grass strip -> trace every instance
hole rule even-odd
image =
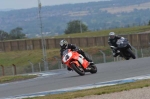
[[[1,76],[0,79],[0,84],[12,82],[24,80],[31,79],[37,77],[37,75],[18,75],[16,76]]]

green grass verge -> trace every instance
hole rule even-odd
[[[13,82],[18,81],[30,79],[37,77],[37,75],[19,75],[15,76],[1,76],[0,79],[0,84],[5,83]]]
[[[28,51],[17,51],[5,52],[1,52],[0,55],[0,65],[7,66],[12,66],[12,64],[15,64],[17,66],[24,66],[29,65],[28,59],[29,60],[34,64],[35,63],[41,62],[43,60],[41,60],[43,57],[42,50],[30,50]],[[59,49],[51,49],[47,50],[47,52],[48,60],[54,56],[59,56]]]
[[[98,31],[92,32],[78,33],[70,34],[66,34],[53,37],[56,38],[65,38],[72,37],[70,38],[81,37],[91,37],[104,36],[108,36],[109,32],[113,32],[112,31],[116,33],[118,35],[129,34],[133,34],[141,32],[148,31],[150,30],[150,26],[136,26],[136,27],[122,28],[111,29]]]
[[[94,95],[99,95],[112,93],[116,92],[127,91],[133,89],[141,88],[145,87],[149,87],[150,85],[150,80],[144,80],[142,81],[138,81],[136,82],[123,84],[111,86],[96,88],[92,89],[79,91],[73,92],[69,92],[61,94],[48,95],[46,96],[41,97],[29,98],[25,98],[28,99],[72,99],[74,98],[87,96]]]
[[[31,50],[27,51],[19,51],[5,52],[1,52],[0,55],[0,65],[7,66],[12,66],[12,64],[15,64],[17,66],[26,66],[30,65],[28,61],[29,60],[34,64],[41,62],[43,60],[41,60],[43,56],[42,51],[43,50]],[[59,57],[60,57],[60,49],[48,49],[47,52],[47,58],[48,62],[51,62],[55,60],[54,56]],[[108,49],[100,46],[98,46],[96,47],[82,48],[82,49],[91,54],[94,54],[100,51],[97,50],[102,49]]]

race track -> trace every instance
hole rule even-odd
[[[98,72],[95,74],[86,73],[86,75],[84,76],[79,76],[77,73],[73,72],[69,72],[66,70],[61,70],[61,73],[62,71],[64,72],[59,74],[55,75],[51,75],[42,77],[39,77],[35,79],[18,82],[16,82],[5,84],[0,84],[0,98],[5,97],[15,96],[18,95],[27,94],[45,91],[54,90],[64,88],[73,87],[82,85],[95,83],[99,82],[103,82],[120,79],[138,76],[149,74],[150,74],[150,57],[146,57],[148,58],[141,58],[133,60],[123,61],[106,63],[98,64],[96,64],[98,69]],[[59,73],[59,71],[56,71],[56,73]]]

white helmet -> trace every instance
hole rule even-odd
[[[114,39],[115,37],[115,33],[114,32],[110,32],[109,35],[110,39]]]
[[[61,40],[60,43],[61,48],[66,48],[67,45],[68,47],[68,42],[65,40]]]

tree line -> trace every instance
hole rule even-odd
[[[11,33],[8,33],[2,30],[0,30],[0,41],[7,40],[20,39],[26,38],[26,36],[23,32],[23,29],[21,27],[17,27],[13,29],[9,32]]]
[[[79,33],[90,31],[88,30],[88,26],[79,20],[74,20],[72,21],[71,21],[67,23],[67,27],[64,32],[66,34]],[[150,25],[150,20],[149,20],[147,25]],[[129,25],[128,27],[130,27]]]
[[[64,32],[66,34],[80,33],[89,31],[88,26],[81,21],[79,20],[74,20],[69,22],[68,21],[67,26]],[[27,38],[25,34],[23,32],[23,28],[19,27],[17,27],[13,29],[9,32],[11,33],[8,33],[2,30],[0,30],[0,41],[7,40],[22,39]],[[150,20],[149,20],[147,25],[150,25]]]
[[[19,27],[17,27],[13,29],[10,31],[10,33],[5,32],[4,30],[0,30],[0,41],[7,40],[22,39],[27,38],[25,34],[23,32],[23,28]],[[82,22],[79,20],[74,20],[72,21],[71,21],[67,23],[67,27],[64,32],[66,34],[77,33],[84,32],[88,31],[88,29],[87,25]]]
[[[71,21],[67,23],[67,27],[64,32],[66,34],[76,33],[80,33],[88,31],[88,26],[79,20],[74,20],[72,21]]]

